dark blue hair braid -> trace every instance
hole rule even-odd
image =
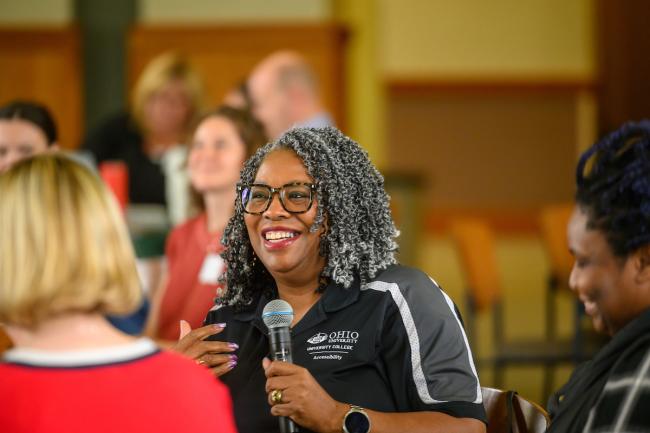
[[[579,160],[576,173],[577,187],[576,200],[578,204],[589,216],[588,224],[590,228],[601,230],[605,235],[612,250],[617,256],[624,257],[638,248],[650,242],[650,121],[645,121],[627,123],[598,142],[584,153]]]

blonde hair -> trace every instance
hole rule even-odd
[[[189,133],[203,109],[203,100],[204,90],[202,81],[199,75],[189,62],[180,54],[173,52],[167,52],[156,57],[148,63],[135,84],[132,95],[132,112],[135,120],[142,129],[147,129],[144,120],[144,111],[146,103],[150,97],[172,81],[178,80],[182,82],[187,90],[190,101],[191,112],[185,132]]]
[[[20,162],[0,176],[0,322],[29,327],[36,326],[46,318],[73,312],[98,312],[104,314],[125,314],[135,309],[141,303],[141,292],[133,251],[121,212],[111,194],[96,175],[78,163],[61,154],[44,154]]]

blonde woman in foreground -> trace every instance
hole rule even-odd
[[[0,176],[0,323],[4,324],[15,345],[0,358],[0,396],[8,396],[0,407],[0,424],[4,433],[23,432],[114,432],[118,431],[195,432],[235,432],[230,399],[225,387],[202,368],[178,355],[162,351],[149,339],[127,336],[114,328],[105,320],[104,315],[128,313],[139,304],[141,297],[132,248],[117,205],[99,179],[84,167],[62,155],[49,154],[23,160]]]

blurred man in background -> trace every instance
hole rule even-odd
[[[248,88],[252,102],[252,112],[264,125],[269,139],[273,140],[292,127],[316,127],[333,126],[332,118],[326,111],[320,98],[317,79],[312,69],[301,55],[295,52],[289,51],[277,51],[264,59],[253,69],[248,82]]]

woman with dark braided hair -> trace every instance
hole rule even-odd
[[[393,223],[382,177],[358,144],[334,128],[295,128],[261,149],[248,160],[241,174],[235,213],[227,225],[222,241],[227,269],[225,275],[228,288],[206,319],[207,324],[220,324],[225,330],[212,338],[237,346],[238,364],[220,378],[231,390],[239,433],[279,432],[277,416],[290,417],[303,432],[485,432],[484,415],[479,382],[461,322],[452,301],[427,274],[398,265],[395,258],[397,231]],[[293,364],[267,359],[270,344],[260,314],[267,303],[277,297],[291,304],[294,314],[291,326]]]
[[[650,121],[628,123],[596,144],[582,155],[577,168],[577,182],[576,207],[568,227],[569,247],[576,260],[570,278],[570,286],[576,293],[597,330],[612,336],[611,340],[588,362],[578,367],[567,384],[554,395],[548,403],[552,420],[549,432],[596,432],[650,431],[650,249]]]

